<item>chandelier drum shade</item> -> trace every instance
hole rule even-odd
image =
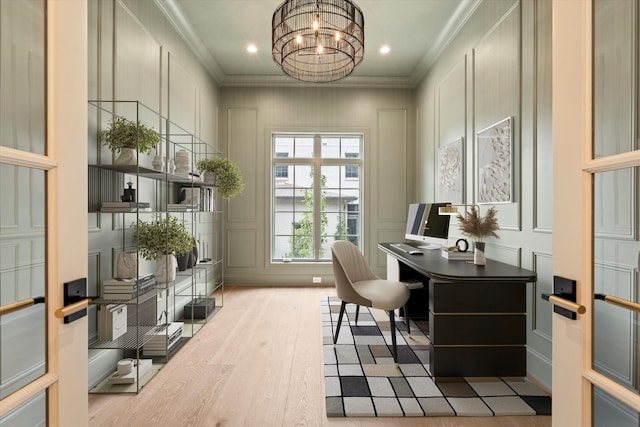
[[[362,61],[364,56],[364,16],[359,7],[350,0],[285,0],[274,12],[272,20],[272,54],[274,62],[288,75],[301,81],[319,83],[335,81],[349,76]]]

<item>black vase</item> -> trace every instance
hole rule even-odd
[[[197,245],[194,245],[192,250],[193,260],[193,265],[195,265],[197,263],[198,259],[198,250]]]
[[[178,271],[184,271],[187,269],[192,267],[194,265],[188,266],[191,262],[192,255],[191,251],[187,251],[187,252],[177,257]]]

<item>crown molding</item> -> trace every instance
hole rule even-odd
[[[217,62],[211,55],[206,47],[197,35],[193,33],[176,0],[154,0],[154,2],[170,23],[199,59],[205,67],[213,79],[220,85],[225,78],[225,75]]]
[[[423,56],[411,75],[410,78],[414,85],[418,85],[430,69],[436,62],[446,48],[458,34],[482,2],[484,0],[463,0],[447,23],[444,29]]]
[[[382,88],[413,89],[414,85],[409,78],[403,77],[380,77],[350,76],[334,82],[322,83],[308,83],[296,80],[283,74],[284,75],[229,75],[225,77],[221,85],[223,87],[338,87],[345,88],[349,87],[366,88]]]

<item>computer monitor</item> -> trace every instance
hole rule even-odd
[[[419,248],[424,249],[439,249],[448,244],[448,238],[450,215],[439,215],[438,211],[440,207],[451,205],[450,201],[449,203],[417,203],[409,205],[405,238],[407,240],[416,241],[425,243],[425,245],[420,245]]]

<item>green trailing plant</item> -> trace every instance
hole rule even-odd
[[[484,217],[480,216],[479,209],[473,206],[464,214],[466,216],[458,215],[459,227],[462,233],[463,234],[475,238],[477,242],[482,242],[485,237],[491,237],[500,238],[496,232],[500,229],[498,225],[496,216],[497,212],[493,206],[489,209]]]
[[[140,153],[150,153],[157,145],[160,141],[160,137],[156,131],[139,122],[130,121],[123,117],[114,116],[110,122],[109,128],[102,133],[103,143],[113,152],[119,153],[124,148],[130,148],[135,149]]]
[[[202,159],[196,162],[196,167],[200,173],[206,172],[215,174],[218,193],[226,200],[230,199],[243,191],[244,185],[242,175],[240,168],[226,157],[218,156]]]
[[[140,255],[147,260],[155,260],[166,254],[172,254],[176,256],[180,256],[192,250],[194,243],[194,238],[186,229],[183,223],[179,221],[176,217],[169,216],[165,218],[159,217],[154,217],[151,221],[147,222],[140,220],[132,225],[134,228],[133,237],[133,241],[138,244]]]

